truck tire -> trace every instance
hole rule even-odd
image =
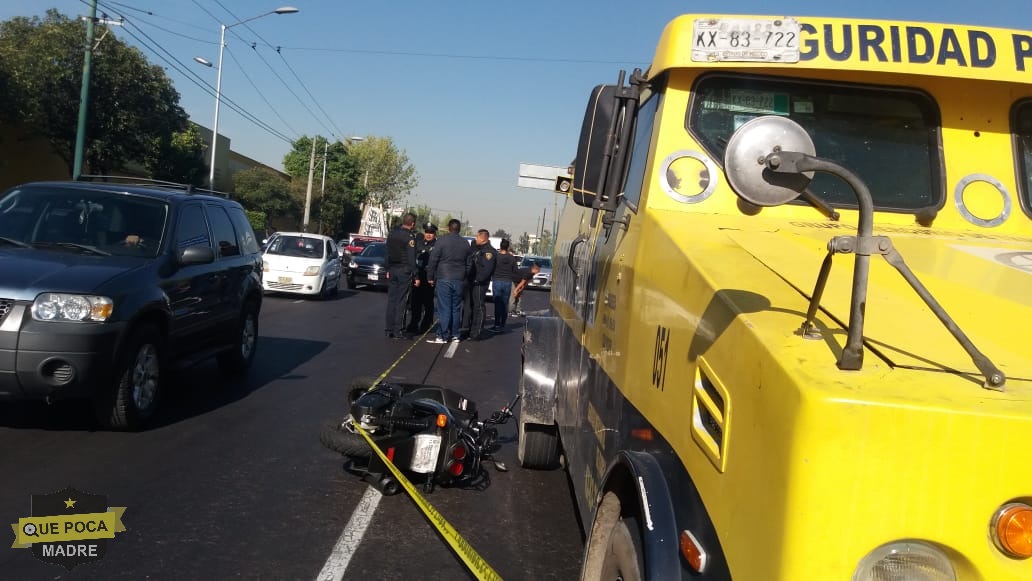
[[[371,449],[367,441],[360,435],[356,433],[352,433],[343,428],[338,423],[326,423],[320,433],[320,441],[327,448],[353,458],[368,458],[371,454]]]
[[[554,427],[521,422],[519,423],[518,438],[518,458],[522,467],[530,469],[549,470],[559,467],[560,455],[559,437]]]
[[[621,503],[618,496],[611,491],[606,493],[596,511],[596,515],[586,542],[586,551],[580,579],[584,581],[597,581],[613,579],[621,579],[627,581],[639,581],[644,578],[644,563],[641,536],[637,518],[633,513],[623,514]]]

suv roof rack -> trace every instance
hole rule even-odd
[[[188,194],[197,193],[211,194],[227,198],[229,198],[229,193],[212,189],[202,188],[189,184],[131,176],[83,174],[78,177],[77,181],[91,182],[95,181],[123,183],[129,185],[142,185],[167,189],[181,190]]]

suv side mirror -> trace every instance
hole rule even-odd
[[[215,258],[214,252],[210,246],[202,245],[195,245],[183,249],[179,251],[177,258],[179,265],[184,266],[200,264],[206,264],[214,262]]]

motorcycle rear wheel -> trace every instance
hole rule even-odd
[[[326,447],[347,456],[357,458],[368,458],[371,454],[371,449],[364,437],[359,434],[351,432],[343,428],[338,423],[327,423],[323,427],[320,433],[320,442]]]

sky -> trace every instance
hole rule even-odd
[[[124,26],[110,28],[113,35],[141,49],[151,62],[164,67],[181,96],[180,103],[194,121],[209,128],[213,125],[217,66],[207,68],[193,61],[197,56],[217,65],[220,25],[228,25],[223,66],[219,133],[230,137],[233,150],[279,169],[292,141],[302,135],[390,137],[415,167],[420,181],[406,202],[430,207],[440,214],[462,215],[474,228],[503,229],[514,235],[537,230],[543,214],[547,229],[553,222],[554,193],[516,186],[520,162],[565,167],[575,155],[580,123],[593,85],[616,82],[620,69],[647,68],[665,23],[682,13],[769,14],[771,3],[754,0],[640,0],[635,4],[610,0],[576,1],[405,0],[355,2],[343,0],[146,0],[99,0],[98,12],[112,19],[124,18]],[[787,0],[776,5],[790,16],[828,16],[926,21],[1032,29],[1032,15],[1026,0],[942,1],[871,0],[851,2]],[[0,0],[0,18],[41,15],[50,7],[70,16],[88,14],[88,0]],[[297,14],[271,14],[243,24],[233,24],[285,6],[298,7]],[[266,127],[228,108],[229,99]]]

